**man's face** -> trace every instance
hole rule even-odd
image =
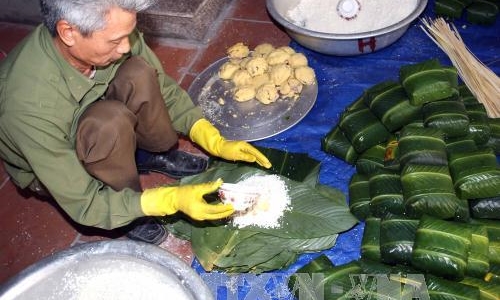
[[[74,37],[76,42],[68,49],[72,57],[86,64],[101,67],[106,66],[117,60],[130,51],[130,45],[128,36],[132,32],[136,25],[136,13],[127,11],[117,7],[110,10],[107,16],[107,22],[105,28],[95,32],[89,36],[83,37],[78,30]]]

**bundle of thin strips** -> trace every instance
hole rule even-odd
[[[448,56],[457,70],[462,80],[477,99],[485,106],[487,113],[490,118],[500,118],[500,78],[473,55],[463,42],[456,28],[453,24],[449,25],[443,18],[438,18],[433,21],[422,19],[422,23],[426,26],[420,26],[424,31]]]

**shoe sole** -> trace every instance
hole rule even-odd
[[[127,234],[126,235],[127,238],[131,240],[144,242],[150,244],[158,245],[165,241],[168,236],[168,232],[165,230],[164,230],[162,235],[155,238],[156,239],[148,240],[144,239],[133,235]]]

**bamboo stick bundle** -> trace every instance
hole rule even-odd
[[[453,24],[449,24],[442,18],[438,18],[433,21],[431,20],[422,19],[423,26],[420,26],[424,31],[448,56],[457,70],[459,75],[463,81],[476,98],[485,106],[487,113],[490,118],[500,118],[500,78],[490,69],[480,61],[477,58],[466,46],[456,28]]]

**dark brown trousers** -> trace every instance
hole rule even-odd
[[[142,58],[135,56],[128,59],[118,70],[106,93],[105,98],[92,104],[79,119],[76,140],[76,151],[78,157],[89,174],[100,180],[116,190],[120,190],[126,187],[141,191],[139,177],[135,161],[135,152],[137,147],[154,152],[167,151],[178,142],[178,136],[172,125],[171,119],[163,101],[158,82],[156,70],[147,64]]]

